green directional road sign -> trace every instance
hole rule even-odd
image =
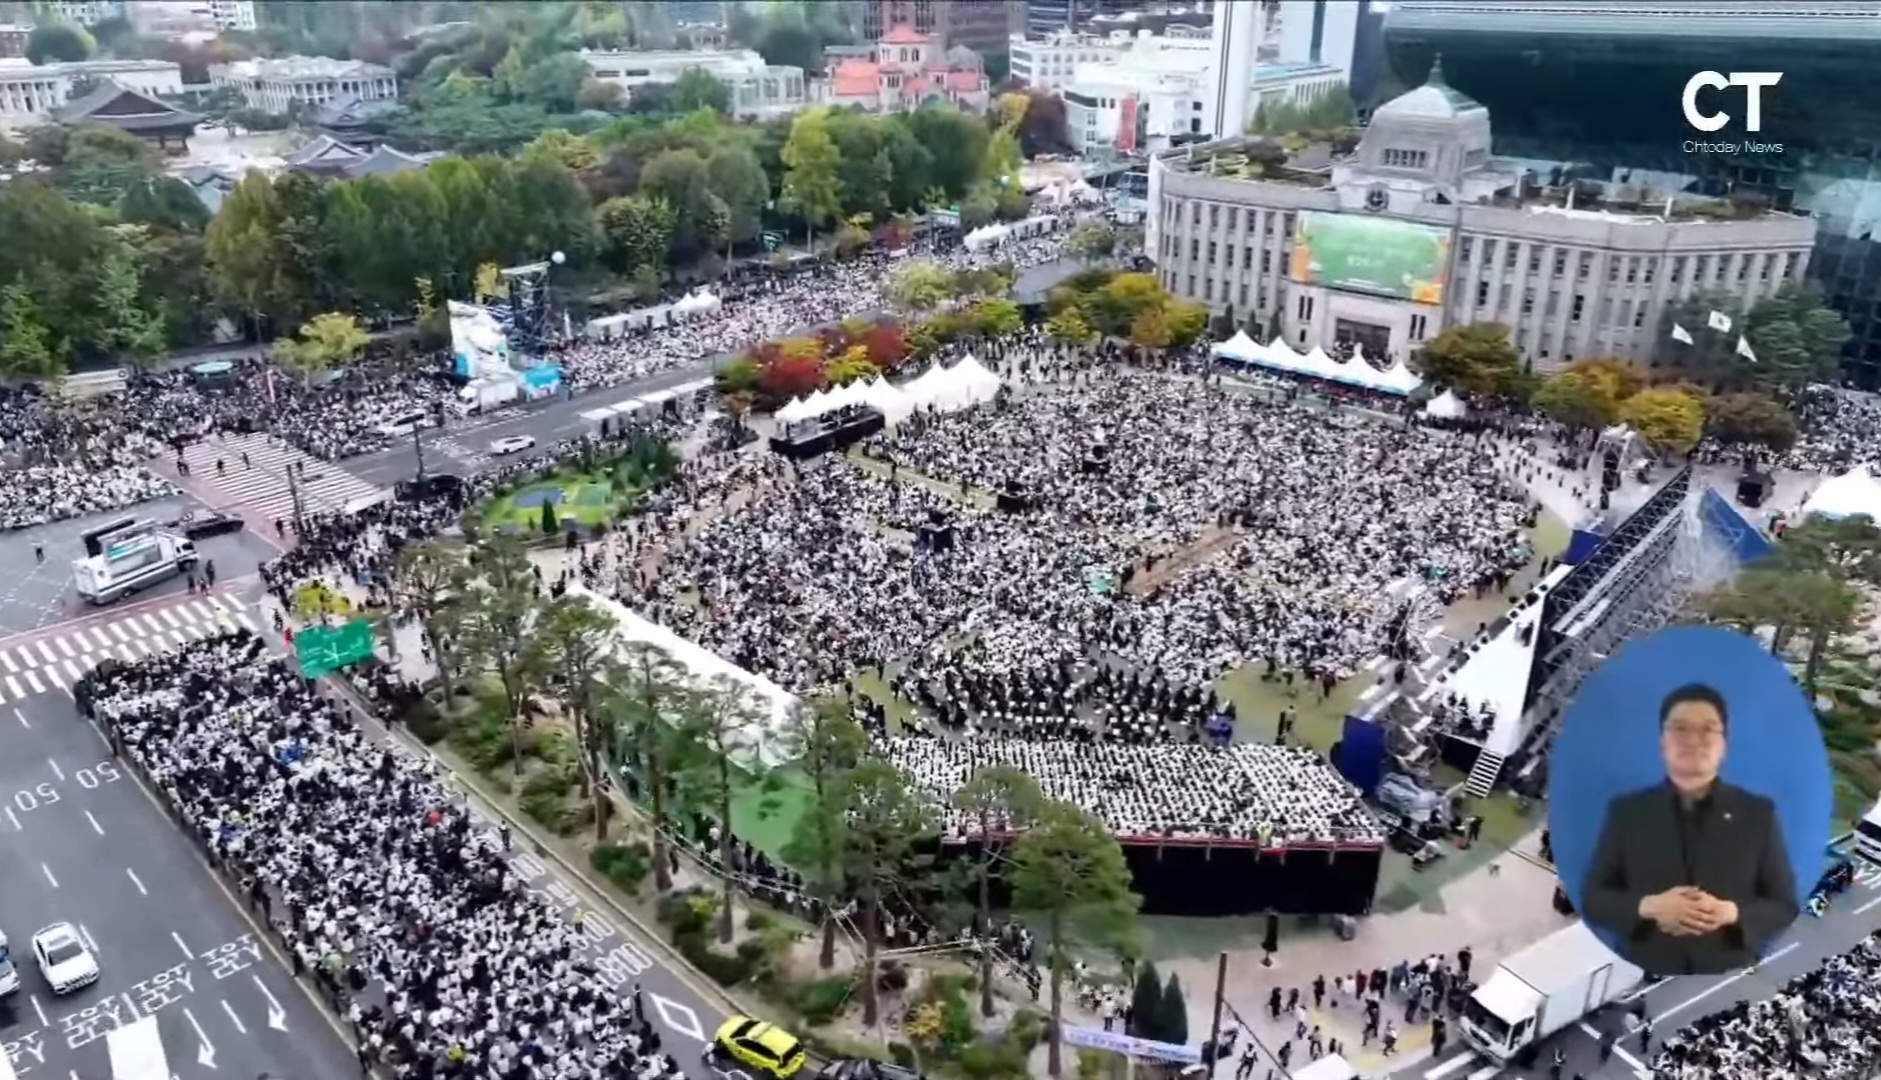
[[[371,622],[365,619],[356,619],[336,628],[313,626],[296,632],[294,643],[302,674],[310,680],[371,656],[374,652],[374,637]]]

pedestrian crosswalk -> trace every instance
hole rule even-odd
[[[380,493],[377,486],[350,474],[333,463],[321,461],[265,433],[210,436],[188,446],[183,455],[192,481],[218,491],[232,503],[240,504],[269,519],[293,520],[296,486],[304,510],[309,513],[344,511],[349,505]]]
[[[66,628],[55,627],[35,639],[16,645],[0,645],[0,703],[61,689],[69,693],[72,683],[105,658],[133,661],[217,633],[240,629],[260,632],[260,627],[239,602],[223,596],[191,597]]]

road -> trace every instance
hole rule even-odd
[[[164,596],[0,641],[0,718],[0,921],[17,958],[27,958],[30,934],[54,921],[70,921],[96,943],[104,972],[98,984],[57,1000],[28,962],[23,991],[0,1008],[0,1038],[21,1080],[105,1080],[110,1076],[108,1033],[152,1016],[177,1080],[260,1075],[333,1080],[357,1074],[351,1049],[269,949],[202,861],[194,845],[116,763],[93,726],[79,717],[70,696],[70,683],[106,655],[130,661],[228,627],[267,630],[271,619],[256,607],[260,589],[250,580],[219,591],[217,597]],[[521,878],[571,920],[581,911],[586,956],[608,986],[629,995],[637,984],[664,1043],[694,1080],[728,1080],[699,1059],[705,1043],[728,1013],[724,1001],[564,869],[530,851],[525,828],[517,826],[514,864]],[[499,818],[487,804],[466,795],[486,829]],[[415,745],[397,744],[403,754],[423,753]]]
[[[1881,927],[1881,868],[1866,865],[1853,888],[1821,919],[1805,915],[1786,934],[1761,966],[1722,976],[1691,976],[1672,978],[1637,990],[1623,1001],[1630,1006],[1642,1000],[1653,1023],[1654,1049],[1684,1026],[1704,1016],[1727,1009],[1739,1001],[1770,998],[1790,980],[1821,966],[1828,958],[1847,950]],[[1592,1021],[1573,1026],[1556,1039],[1566,1055],[1564,1075],[1599,1080],[1634,1080],[1647,1061],[1635,1036],[1624,1037],[1609,1062],[1599,1062],[1599,1039],[1607,1030],[1631,1031],[1631,1020],[1619,1010],[1611,1010]],[[1500,1077],[1547,1077],[1550,1057],[1545,1050],[1536,1069],[1500,1068],[1473,1053],[1453,1049],[1440,1061],[1414,1061],[1393,1075],[1398,1080],[1489,1080]]]
[[[68,693],[46,693],[0,708],[0,851],[0,917],[25,984],[0,1012],[0,1036],[14,1073],[24,1080],[110,1077],[110,1033],[149,1017],[177,1080],[222,1076],[345,1077],[358,1074],[357,1061],[328,1018],[310,1002],[204,865],[195,847],[115,761],[94,727],[79,716]],[[94,945],[102,970],[98,983],[56,999],[30,959],[29,938],[39,927],[69,921]]]

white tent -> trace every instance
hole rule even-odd
[[[943,394],[948,381],[943,368],[935,364],[920,376],[901,388],[904,394],[915,407],[923,407],[940,404],[937,399]]]
[[[865,403],[881,411],[889,425],[897,424],[913,412],[916,406],[906,393],[878,375],[864,387],[862,399]]]
[[[802,397],[797,397],[776,411],[775,418],[786,423],[794,423],[806,419],[810,416],[808,400]]]
[[[949,370],[956,383],[973,404],[992,400],[997,394],[1002,384],[1001,379],[974,357],[970,354]]]
[[[1228,340],[1214,345],[1212,351],[1216,357],[1244,363],[1259,362],[1262,357],[1262,347],[1243,330],[1239,330]]]
[[[1881,522],[1881,483],[1862,466],[1847,473],[1830,479],[1819,486],[1804,502],[1803,513],[1829,517],[1867,516]]]
[[[1451,419],[1463,417],[1467,410],[1463,402],[1450,390],[1446,391],[1427,402],[1422,411],[1425,415],[1441,418]]]
[[[1000,225],[987,225],[968,234],[963,241],[966,247],[971,250],[978,250],[1001,243],[1009,236],[1009,229]]]
[[[700,312],[715,312],[722,308],[722,301],[707,288],[703,287],[698,291],[687,298],[694,302],[696,310]]]
[[[1258,349],[1257,361],[1275,369],[1297,374],[1308,374],[1305,358],[1293,351],[1283,339],[1276,337],[1271,343]]]

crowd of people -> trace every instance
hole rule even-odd
[[[393,754],[367,737],[349,715],[246,632],[201,640],[132,665],[102,664],[74,691],[211,853],[246,889],[280,932],[297,973],[310,971],[331,996],[348,1001],[362,1068],[382,1066],[402,1080],[534,1080],[678,1080],[685,1075],[627,988],[607,986],[582,954],[585,938],[511,869],[498,835],[477,829],[463,806],[449,797],[427,763]]]
[[[1876,932],[1849,951],[1831,958],[1823,966],[1791,980],[1770,999],[1739,1002],[1695,1021],[1667,1039],[1651,1061],[1654,1080],[1868,1080],[1881,1070],[1881,932]]]
[[[577,391],[614,385],[736,354],[757,344],[849,318],[892,309],[884,289],[894,269],[908,259],[928,261],[952,271],[984,269],[1007,263],[1020,272],[1063,258],[1063,244],[1077,215],[1067,213],[1059,217],[1056,229],[1041,236],[1014,240],[980,251],[922,241],[899,253],[874,252],[847,261],[807,262],[793,272],[753,276],[718,288],[719,308],[708,315],[657,319],[651,327],[627,329],[619,336],[571,343],[556,353],[567,384]]]

